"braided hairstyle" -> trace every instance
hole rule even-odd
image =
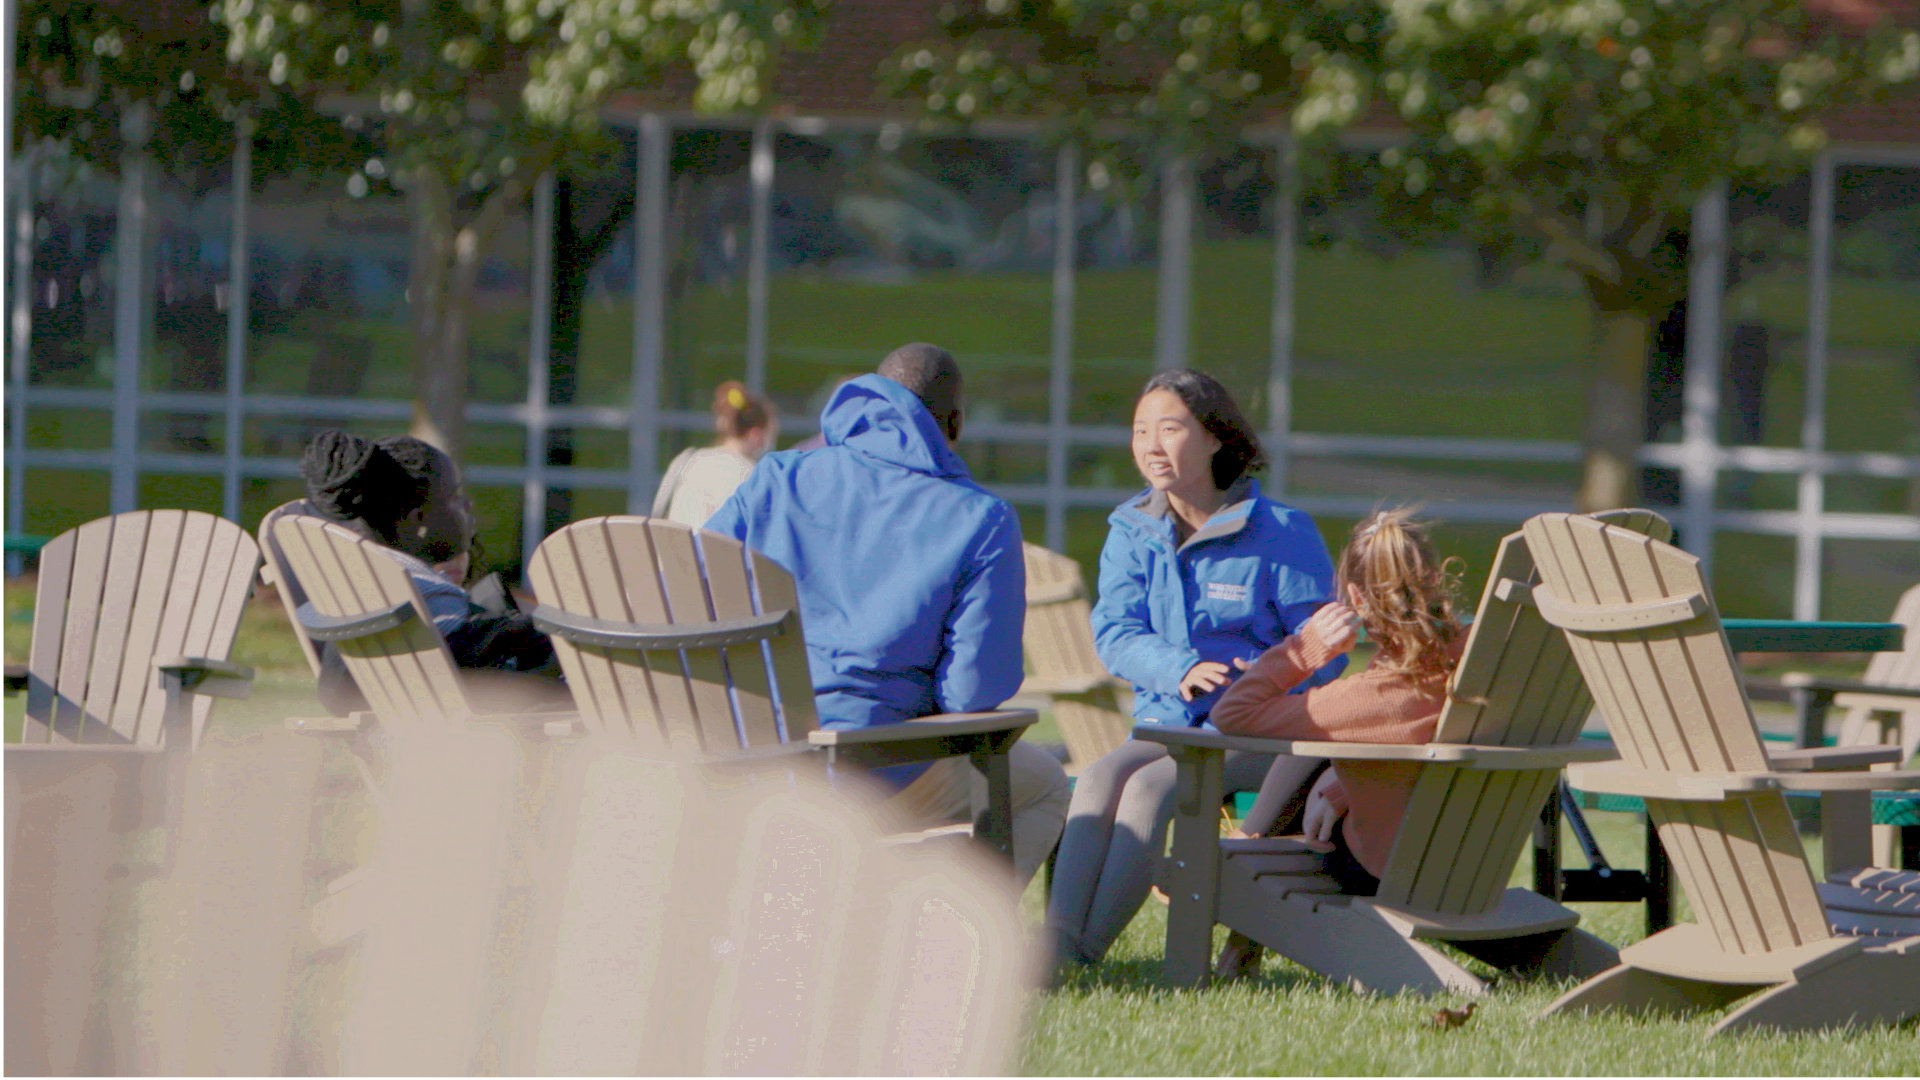
[[[409,514],[427,504],[437,480],[457,473],[448,455],[422,440],[402,435],[372,441],[333,428],[318,434],[304,451],[300,466],[310,507],[322,517],[344,524],[361,523],[382,542],[399,547],[399,527]]]

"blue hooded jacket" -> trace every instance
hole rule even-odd
[[[1018,519],[1010,505],[976,485],[925,406],[906,388],[880,375],[864,375],[840,386],[820,418],[826,445],[815,450],[769,453],[706,525],[768,555],[794,574],[821,726],[845,728],[889,724],[938,713],[991,709],[1013,695],[1023,678],[1022,639],[1025,605],[1024,561]]]
[[[1109,517],[1110,531],[1100,559],[1098,601],[1090,614],[1098,653],[1110,672],[1135,684],[1135,717],[1146,722],[1201,726],[1225,687],[1187,703],[1178,696],[1180,679],[1198,662],[1251,661],[1289,635],[1333,595],[1333,566],[1322,538],[1308,514],[1261,496],[1257,481],[1245,477],[1227,493],[1227,504],[1177,548],[1173,520],[1165,494],[1149,491],[1121,505]],[[1316,672],[1300,689],[1329,682],[1347,666],[1344,655]]]

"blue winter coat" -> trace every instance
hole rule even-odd
[[[1007,503],[976,485],[924,405],[904,387],[879,375],[865,375],[840,386],[822,413],[823,448],[769,453],[706,525],[772,557],[795,576],[813,683],[822,727],[866,727],[935,714],[993,709],[1013,694],[1023,679],[1024,565],[1018,517]]]
[[[1090,615],[1098,652],[1109,671],[1135,684],[1135,718],[1149,722],[1201,725],[1225,687],[1189,702],[1179,699],[1179,681],[1198,662],[1251,661],[1290,634],[1333,595],[1333,566],[1322,538],[1308,514],[1261,496],[1257,482],[1247,477],[1228,492],[1228,503],[1176,549],[1173,519],[1164,493],[1149,491],[1121,505],[1109,517],[1110,531],[1100,559],[1098,601]],[[1345,669],[1345,656],[1319,670],[1301,689],[1329,681]]]

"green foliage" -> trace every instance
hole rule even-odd
[[[226,61],[226,35],[201,4],[140,4],[62,0],[22,0],[16,47],[21,92],[16,100],[19,140],[50,143],[71,171],[90,167],[115,172],[129,148],[145,147],[164,171],[193,191],[207,190],[235,149],[235,123],[250,117],[257,125],[255,172],[257,180],[303,166],[366,158],[366,147],[359,137],[316,113],[288,88],[257,82]]]
[[[1260,4],[1231,0],[974,0],[945,8],[947,41],[907,45],[890,61],[893,86],[936,116],[963,121],[1008,114],[1045,117],[1104,156],[1120,119],[1165,145],[1203,153],[1231,145],[1249,125],[1288,114],[1298,135],[1323,135],[1352,122],[1376,102],[1395,110],[1407,135],[1381,158],[1394,177],[1403,222],[1457,222],[1494,248],[1539,244],[1585,279],[1591,299],[1604,309],[1657,312],[1684,288],[1683,262],[1665,242],[1700,192],[1716,181],[1759,181],[1803,163],[1826,142],[1821,117],[1920,76],[1920,32],[1881,23],[1844,25],[1800,0],[1313,0]]]
[[[695,105],[716,110],[759,106],[774,45],[812,33],[820,21],[826,0],[381,0],[372,3],[315,0],[217,0],[212,14],[227,29],[226,57],[260,84],[324,92],[372,104],[389,131],[389,144],[400,167],[363,174],[370,181],[423,165],[475,192],[509,177],[537,173],[599,128],[597,110],[616,91],[661,84],[669,73],[687,67],[696,80]]]

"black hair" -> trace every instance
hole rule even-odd
[[[318,434],[305,450],[300,465],[310,507],[321,516],[340,523],[363,522],[383,539],[392,542],[403,519],[429,501],[435,479],[453,474],[452,461],[444,452],[421,440],[403,435],[370,440],[331,428]]]
[[[897,382],[918,397],[943,429],[950,429],[953,416],[959,411],[962,379],[959,367],[952,355],[940,347],[924,343],[913,343],[899,347],[885,357],[877,369],[877,374]]]
[[[1216,489],[1224,491],[1244,475],[1264,469],[1268,463],[1257,434],[1224,386],[1213,377],[1197,371],[1177,369],[1156,373],[1146,384],[1140,394],[1141,398],[1157,390],[1165,390],[1178,396],[1203,428],[1222,444],[1212,458],[1211,466]]]

